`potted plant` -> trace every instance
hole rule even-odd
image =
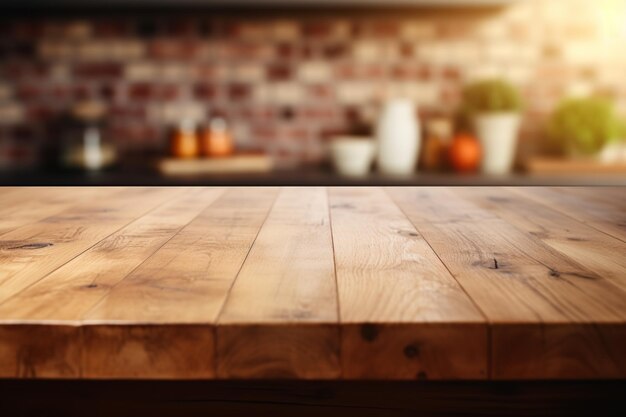
[[[598,97],[589,97],[587,98],[573,98],[564,100],[553,113],[548,123],[547,132],[549,138],[558,150],[571,156],[578,157],[596,155],[611,141],[619,139],[623,131],[623,127],[616,115],[612,104],[609,100]]]
[[[463,113],[472,123],[482,147],[482,172],[489,174],[504,174],[510,171],[514,160],[520,123],[521,100],[517,90],[506,81],[498,79],[492,79],[476,82],[467,86],[463,93]]]

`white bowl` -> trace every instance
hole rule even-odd
[[[330,146],[333,163],[337,171],[342,175],[354,177],[364,176],[368,174],[372,165],[375,153],[375,143],[371,138],[363,137],[342,136],[336,138],[331,142]]]

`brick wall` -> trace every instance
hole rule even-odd
[[[354,16],[344,13],[309,14],[252,17],[216,16],[206,13],[189,16],[128,16],[77,18],[22,18],[5,21],[0,30],[0,148],[8,141],[40,145],[42,140],[58,140],[48,127],[51,120],[78,100],[94,98],[107,102],[109,110],[109,133],[123,150],[162,150],[167,140],[167,128],[188,114],[201,119],[218,112],[227,116],[241,146],[260,147],[274,154],[282,163],[320,161],[324,156],[324,141],[335,132],[346,130],[357,119],[373,119],[380,102],[390,95],[407,95],[418,101],[422,115],[453,111],[465,82],[484,77],[504,76],[519,86],[526,100],[524,131],[527,152],[541,142],[541,123],[562,96],[598,91],[613,96],[622,112],[626,111],[626,5],[624,0],[521,0],[510,7],[483,12],[417,11],[409,13],[370,13]]]

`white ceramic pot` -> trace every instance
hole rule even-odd
[[[375,152],[375,142],[370,138],[345,136],[335,138],[330,145],[332,160],[337,171],[342,175],[355,177],[364,176],[368,174],[372,165]]]
[[[416,116],[417,112],[415,104],[407,99],[394,99],[387,102],[378,121],[376,133],[378,144],[378,155],[377,162],[378,168],[383,174],[392,175],[408,175],[414,172],[419,151],[420,139],[420,132]]]
[[[485,174],[498,175],[509,173],[512,167],[517,146],[517,141],[520,123],[520,115],[517,113],[494,113],[492,114],[484,114],[476,116],[474,120],[477,135],[481,144],[483,157],[482,162],[482,170]]]

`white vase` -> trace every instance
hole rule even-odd
[[[483,173],[491,175],[501,175],[510,172],[512,167],[517,146],[517,141],[520,122],[520,115],[517,113],[508,113],[502,113],[484,114],[476,116],[474,120],[477,135],[481,144],[482,150],[482,169]]]
[[[378,144],[378,154],[377,163],[379,171],[387,175],[408,175],[414,172],[416,165],[420,142],[420,132],[416,115],[416,105],[408,99],[394,99],[387,102],[378,121],[376,133]]]

